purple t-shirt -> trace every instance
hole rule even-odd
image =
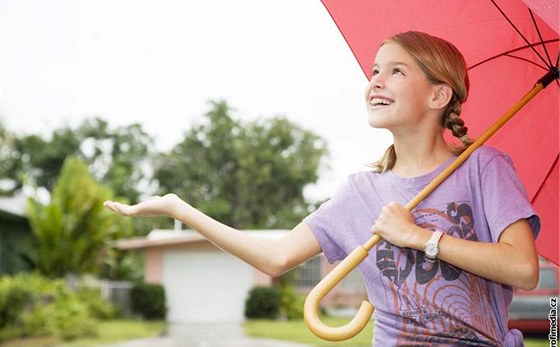
[[[520,337],[507,331],[507,310],[512,298],[512,288],[477,276],[439,260],[434,263],[425,262],[424,253],[413,249],[396,247],[382,240],[369,252],[369,256],[358,266],[364,277],[370,302],[375,306],[374,346],[430,346],[434,345],[443,346],[510,346],[524,345]],[[539,220],[530,204],[525,191],[508,156],[490,147],[481,147],[459,168],[413,210],[416,224],[430,230],[439,230],[450,236],[482,242],[497,242],[502,231],[510,224],[521,219],[528,218],[535,238],[540,228]],[[343,260],[351,251],[372,237],[370,230],[383,206],[392,201],[405,205],[448,165],[452,162],[453,158],[431,173],[416,178],[401,178],[388,171],[384,173],[364,172],[353,174],[332,198],[303,221],[311,228],[329,262]]]

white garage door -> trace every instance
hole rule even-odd
[[[224,252],[207,250],[167,251],[163,259],[163,284],[165,288],[168,308],[167,320],[174,323],[193,322],[203,323],[214,322],[239,322],[244,320],[244,308],[246,297],[254,282],[253,268],[238,259]]]

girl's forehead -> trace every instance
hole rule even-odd
[[[374,64],[380,65],[395,61],[399,61],[413,64],[414,60],[410,54],[401,46],[394,42],[390,41],[381,45],[377,52],[375,57]]]

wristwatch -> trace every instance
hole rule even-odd
[[[431,237],[428,241],[424,246],[425,257],[428,262],[435,262],[439,253],[439,241],[443,233],[439,231],[434,231]]]

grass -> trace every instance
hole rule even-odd
[[[2,347],[83,347],[107,344],[142,338],[152,337],[160,335],[165,330],[165,322],[161,321],[118,320],[100,321],[98,328],[98,336],[94,338],[88,338],[80,339],[69,342],[65,342],[60,339],[50,337],[48,338],[34,338],[15,340],[2,344]]]
[[[158,336],[165,330],[165,322],[161,321],[113,320],[100,322],[99,327],[99,335],[95,338],[81,339],[70,342],[65,342],[56,338],[36,338],[16,340],[5,343],[1,347],[85,347],[115,343],[130,340]],[[283,340],[305,343],[317,347],[331,347],[335,346],[344,347],[371,347],[372,331],[373,327],[371,321],[362,332],[353,338],[346,341],[336,342],[329,342],[321,340],[310,332],[303,321],[285,321],[253,320],[244,323],[244,328],[247,335],[255,337]],[[526,347],[549,347],[549,341],[545,338],[531,337],[525,339]],[[342,326],[350,319],[326,317],[322,319],[325,324],[332,326]]]
[[[247,335],[255,337],[284,340],[305,343],[317,347],[335,346],[344,347],[371,347],[372,332],[373,326],[371,321],[364,330],[353,338],[346,341],[338,342],[328,342],[320,339],[310,332],[304,322],[300,320],[294,321],[251,320],[245,323],[244,328]],[[549,343],[548,338],[532,337],[526,337],[524,340],[526,347],[548,347]],[[333,326],[342,326],[348,322],[350,318],[340,318],[326,317],[321,319],[326,325]]]
[[[364,330],[354,337],[348,340],[339,342],[327,342],[317,337],[309,331],[303,320],[288,321],[252,320],[244,323],[244,328],[247,335],[255,337],[285,340],[309,344],[313,346],[365,347],[371,347],[372,332],[373,326],[371,321]],[[341,326],[348,322],[351,318],[341,318],[325,317],[321,319],[326,325],[333,326]]]

